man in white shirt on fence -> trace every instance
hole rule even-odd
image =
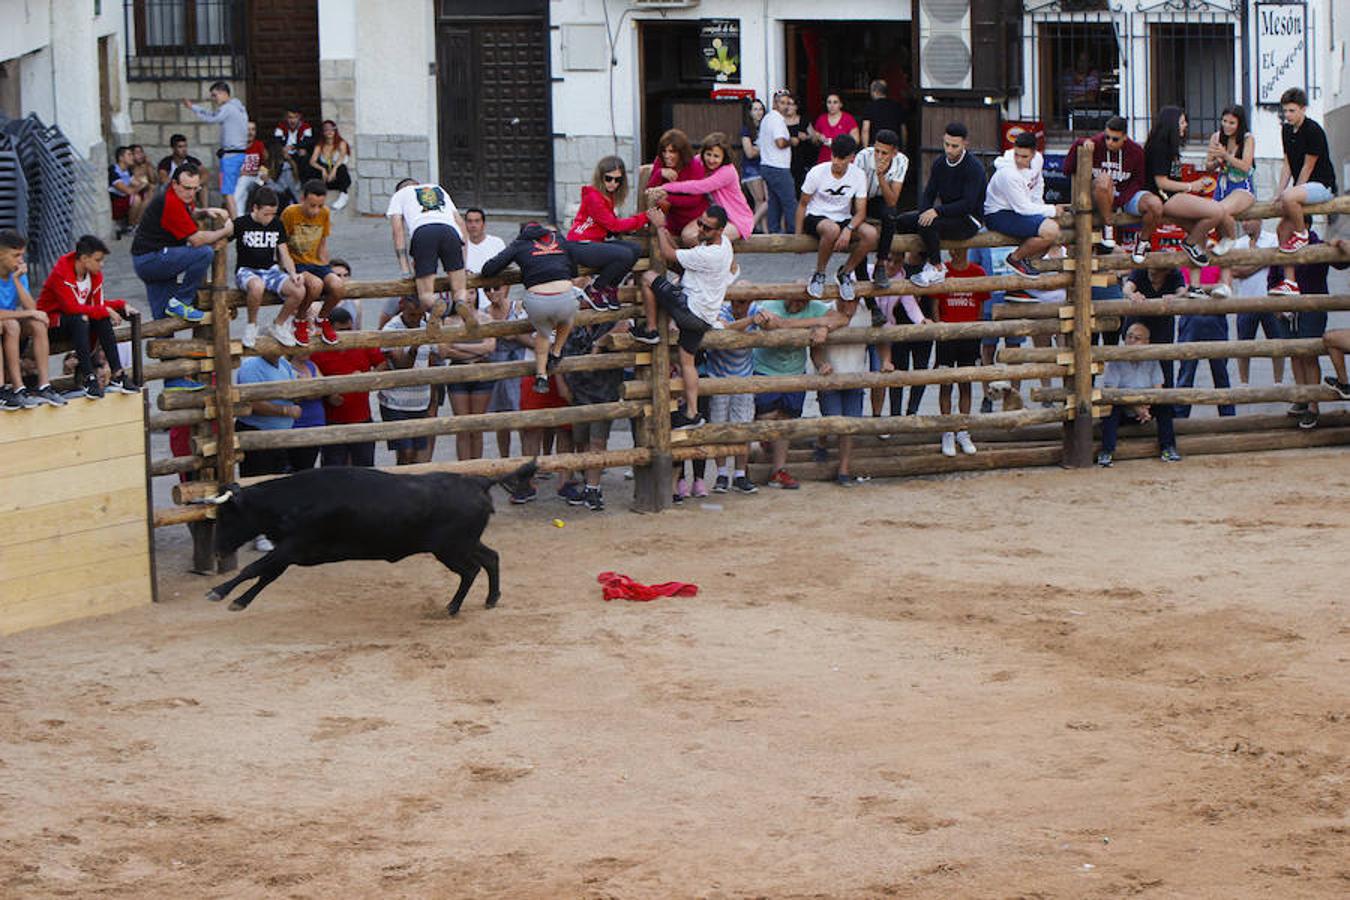
[[[851,300],[855,297],[854,270],[878,244],[876,228],[866,222],[867,180],[863,172],[851,164],[857,152],[857,143],[849,135],[839,135],[831,144],[832,160],[812,167],[804,181],[796,215],[797,232],[818,238],[817,264],[806,291],[815,300],[823,296],[826,279],[825,271],[834,252],[852,249],[845,263],[836,271],[840,299]]]

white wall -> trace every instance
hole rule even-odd
[[[423,134],[429,139],[432,178],[437,177],[437,120],[435,78],[428,66],[436,60],[433,4],[423,0],[356,0],[356,104],[357,134]]]
[[[318,12],[320,59],[356,59],[357,41],[357,0],[318,0]]]
[[[51,17],[47,0],[0,0],[0,16],[4,20],[0,32],[0,60],[9,60],[35,51],[50,43]]]

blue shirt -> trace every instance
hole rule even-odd
[[[261,356],[245,357],[237,372],[236,383],[241,384],[295,380],[295,373],[288,361],[282,356],[274,366]],[[293,428],[294,420],[288,416],[264,415],[251,415],[238,418],[239,422],[261,430],[281,430]]]
[[[0,309],[9,310],[15,310],[19,309],[18,295],[13,276],[0,278]],[[18,276],[18,281],[27,291],[29,286],[27,275]]]
[[[712,377],[748,377],[754,375],[753,362],[753,347],[739,349],[710,349],[705,351],[705,364],[706,374]],[[734,314],[730,303],[724,303],[719,313],[719,320],[725,327],[730,325],[738,319]],[[753,317],[760,311],[757,303],[751,303],[745,317]],[[745,331],[759,331],[757,325],[751,324]]]

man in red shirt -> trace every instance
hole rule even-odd
[[[987,291],[965,291],[937,295],[935,321],[940,322],[979,322],[983,302],[992,298]],[[978,366],[980,357],[980,338],[937,341],[936,367]],[[946,267],[946,279],[982,278],[987,274],[982,267],[970,261],[965,248],[951,250],[951,258]],[[942,436],[942,454],[955,457],[957,445],[966,455],[977,452],[968,432],[963,429],[957,432],[945,431]],[[967,382],[959,384],[959,412],[964,415],[970,414],[972,401],[972,384]],[[952,384],[939,384],[938,393],[940,414],[951,415]]]
[[[387,369],[389,364],[380,348],[350,348],[313,353],[311,360],[324,376],[345,375]],[[367,423],[371,421],[369,394],[366,390],[328,396],[325,400],[326,425]],[[374,466],[375,441],[364,441],[321,446],[321,466]],[[338,331],[352,331],[353,321],[350,312],[342,307],[337,307],[329,314],[329,320]]]

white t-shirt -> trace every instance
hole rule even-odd
[[[378,393],[378,400],[381,405],[403,411],[428,410],[432,394],[429,385],[382,388]],[[423,344],[418,347],[413,367],[428,367],[433,344]],[[402,316],[396,315],[381,330],[390,331],[414,330],[405,324]],[[395,348],[401,350],[407,348]]]
[[[1235,280],[1235,296],[1244,297],[1266,296],[1268,292],[1267,282],[1268,268],[1264,267],[1249,277]],[[1273,233],[1262,229],[1257,238],[1256,249],[1270,249],[1278,246],[1278,237]],[[1246,233],[1239,233],[1233,249],[1250,249],[1251,241]]]
[[[803,182],[801,193],[810,197],[806,211],[808,215],[819,216],[837,221],[849,220],[853,215],[853,202],[855,197],[866,198],[866,177],[861,170],[850,164],[842,176],[835,176],[832,171],[833,161],[816,164],[807,174]]]
[[[90,275],[86,274],[83,278],[77,281],[75,287],[75,291],[78,300],[81,305],[87,305],[89,300],[92,286],[92,280]]]
[[[434,184],[406,185],[391,196],[386,215],[387,219],[401,215],[404,220],[409,237],[422,225],[434,223],[449,224],[459,235],[459,229],[455,219],[457,211],[456,206],[443,188]]]
[[[778,111],[771,109],[762,118],[759,128],[757,144],[760,152],[760,165],[786,169],[791,168],[791,146],[778,147],[774,139],[790,140],[791,135],[784,118]]]
[[[852,164],[864,173],[867,184],[867,197],[874,197],[880,195],[880,184],[876,170],[876,152],[875,147],[867,147],[858,151]],[[906,155],[897,151],[885,174],[885,181],[902,183],[906,179],[909,162]]]
[[[470,239],[465,241],[464,248],[465,267],[468,272],[480,275],[483,264],[505,249],[505,243],[503,239],[491,234],[485,234],[481,242],[475,243]],[[478,303],[479,309],[486,309],[490,304],[486,293],[481,287],[478,291]]]
[[[681,285],[690,311],[713,327],[717,323],[727,287],[732,281],[731,267],[733,256],[731,242],[724,237],[716,244],[697,244],[694,248],[676,250],[677,260],[684,269]]]
[[[831,366],[835,374],[856,374],[869,371],[868,344],[826,344],[824,350],[825,358]],[[871,326],[871,314],[864,304],[859,302],[855,311],[847,326],[851,328],[865,328]]]

